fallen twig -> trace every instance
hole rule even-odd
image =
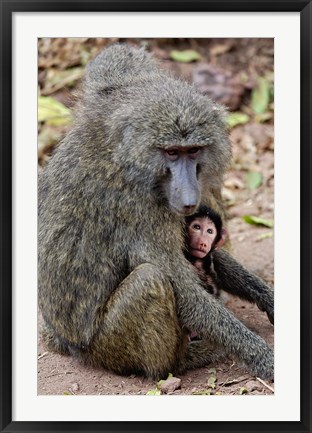
[[[38,360],[48,355],[49,352],[44,352],[44,353],[38,356]]]
[[[260,381],[259,382],[270,390],[274,393],[274,388],[273,388],[261,379],[258,377],[256,377],[256,380]]]
[[[48,378],[56,376],[60,376],[69,374],[73,374],[75,372],[69,372],[71,371],[67,372],[68,371],[64,372],[57,372],[53,374],[51,374],[47,376],[44,377],[47,378]]]
[[[241,377],[237,379],[229,380],[224,381],[226,382],[221,382],[220,381],[219,386],[229,386],[233,384],[236,384],[248,379],[250,377],[248,376],[244,376],[242,377]]]

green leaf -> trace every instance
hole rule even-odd
[[[173,374],[171,373],[169,373],[167,379],[163,380],[159,380],[156,385],[159,390],[161,386],[166,380],[167,380],[173,377]]]
[[[161,395],[161,391],[159,389],[155,388],[156,389],[150,390],[145,394],[148,395],[155,395],[153,396],[157,395]]]
[[[210,376],[208,379],[208,387],[212,388],[213,390],[216,386],[216,384],[217,378],[215,376]]]
[[[262,174],[258,172],[251,171],[246,174],[246,182],[249,189],[255,189],[259,187],[262,183]]]
[[[274,118],[274,113],[270,111],[264,113],[256,115],[255,117],[255,121],[259,123],[263,123],[268,121]]]
[[[256,241],[259,241],[267,238],[271,238],[273,237],[273,233],[271,230],[270,232],[264,233],[260,235],[256,238]]]
[[[38,122],[45,122],[49,125],[58,126],[63,125],[67,125],[72,122],[71,110],[64,106],[63,104],[51,97],[39,96],[38,99]]]
[[[198,390],[200,391],[196,391],[192,392],[192,395],[211,395],[212,391],[211,393],[211,390]]]
[[[265,112],[268,108],[270,97],[270,86],[269,82],[266,78],[262,77],[258,77],[255,88],[253,90],[251,96],[251,105],[252,109],[255,114],[261,114]]]
[[[77,80],[81,79],[84,73],[84,67],[75,67],[61,71],[54,68],[49,69],[47,73],[46,80],[46,90],[50,91],[47,93],[52,93],[52,91],[56,92],[55,91],[65,86],[73,87],[77,81]]]
[[[232,112],[234,113],[230,113],[227,117],[227,123],[229,128],[232,128],[236,126],[241,124],[245,124],[249,121],[249,117],[247,114],[239,112]]]
[[[167,380],[161,380],[157,382],[157,388],[160,389],[161,385]]]
[[[194,50],[186,50],[182,51],[176,50],[172,50],[170,53],[170,58],[175,61],[185,63],[189,63],[195,61],[202,59],[201,58],[200,54]]]
[[[267,220],[260,217],[253,216],[249,215],[244,215],[243,218],[243,220],[249,224],[254,225],[261,225],[266,227],[273,228],[274,224],[272,220]]]

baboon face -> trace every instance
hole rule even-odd
[[[188,215],[193,214],[199,204],[201,197],[201,190],[198,177],[199,165],[203,148],[196,146],[187,146],[185,147],[170,147],[163,150],[163,153],[168,173],[168,177],[165,190],[169,204],[173,211],[180,215]]]
[[[205,193],[218,186],[230,158],[230,151],[224,126],[219,117],[214,117],[215,113],[211,112],[203,119],[187,119],[191,124],[185,123],[178,127],[176,123],[170,119],[170,112],[165,118],[164,114],[149,105],[145,106],[143,111],[132,104],[132,111],[125,121],[121,144],[118,148],[118,153],[111,152],[118,165],[124,167],[124,174],[127,178],[127,182],[140,187],[143,195],[156,194],[156,200],[164,200],[171,211],[180,216],[185,216],[193,214],[201,202],[203,189],[205,187]],[[173,117],[181,117],[180,113],[176,114],[172,107]],[[158,119],[160,126],[155,121],[150,119]]]
[[[122,168],[123,179],[144,197],[150,196],[166,205],[175,214],[185,216],[193,214],[200,203],[203,189],[205,194],[209,196],[210,190],[220,188],[223,174],[230,161],[231,154],[223,109],[189,85],[157,72],[153,75],[148,74],[140,81],[138,76],[133,77],[130,84],[120,86],[116,92],[110,89],[109,97],[97,94],[91,110],[87,104],[88,111],[85,115],[92,116],[93,121],[97,126],[97,133],[103,129],[103,141],[105,145],[98,150],[103,153],[104,160],[112,159],[117,171]]]
[[[187,227],[187,239],[188,247],[190,254],[194,257],[203,259],[212,249],[214,245],[217,235],[217,230],[215,225],[213,221],[209,218],[202,218],[198,217],[193,220]]]

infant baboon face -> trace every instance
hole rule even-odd
[[[216,226],[210,218],[195,218],[189,225],[187,228],[187,240],[189,252],[193,257],[203,258],[210,252],[214,245],[217,234]]]

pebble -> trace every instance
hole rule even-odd
[[[74,391],[74,393],[79,391],[79,387],[80,388],[78,383],[73,383],[70,388],[73,393]]]
[[[173,377],[171,378],[169,378],[162,383],[160,387],[161,392],[165,394],[172,393],[181,387],[181,379]]]

